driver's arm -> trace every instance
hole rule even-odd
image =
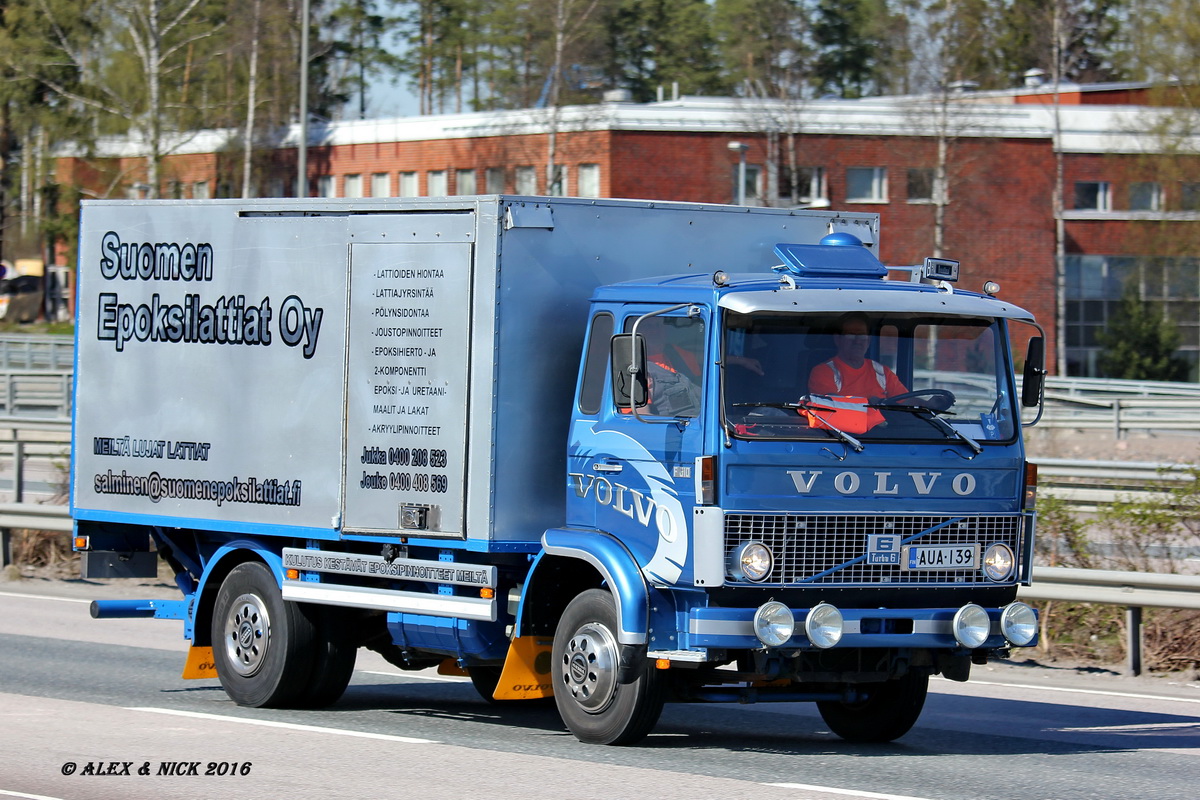
[[[890,368],[885,367],[884,370],[885,375],[886,391],[887,396],[889,397],[905,393],[909,391]]]

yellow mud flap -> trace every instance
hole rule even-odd
[[[469,672],[465,669],[459,666],[456,659],[452,658],[447,658],[440,662],[437,671],[439,675],[455,676],[464,677],[469,677]]]
[[[493,697],[497,700],[516,700],[553,697],[553,686],[551,678],[551,662],[552,638],[526,636],[513,639]]]
[[[187,660],[181,678],[186,679],[214,679],[218,677],[216,669],[212,647],[202,647],[194,646],[189,648]]]

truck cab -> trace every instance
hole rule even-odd
[[[1036,613],[1015,599],[1018,585],[1030,581],[1034,518],[1020,429],[1021,400],[1012,367],[1010,326],[1037,333],[1031,314],[989,295],[964,292],[926,274],[953,262],[909,268],[909,280],[886,280],[889,270],[853,237],[837,233],[816,245],[779,245],[776,273],[679,276],[605,286],[595,291],[569,437],[566,530],[547,532],[547,551],[614,562],[611,550],[623,551],[635,566],[618,583],[645,582],[649,611],[618,599],[610,646],[614,675],[624,647],[642,647],[674,697],[695,700],[816,700],[828,724],[844,738],[879,741],[897,738],[916,722],[931,673],[966,681],[971,664],[1036,640]],[[595,717],[594,671],[573,669],[570,658],[557,663],[556,694],[574,698]],[[1037,405],[1039,339],[1035,338],[1025,401]],[[609,690],[616,697],[625,686],[614,676]]]

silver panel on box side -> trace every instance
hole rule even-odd
[[[351,244],[351,267],[346,439],[345,531],[394,533],[400,527],[413,534],[463,535],[464,479],[466,462],[468,349],[473,245],[465,242]]]
[[[339,424],[313,425],[314,421],[342,418],[345,339],[346,253],[344,220],[322,220],[307,224],[255,224],[239,217],[240,204],[159,202],[155,204],[98,203],[85,206],[79,249],[76,404],[73,497],[74,509],[106,518],[145,515],[162,520],[219,520],[221,524],[294,526],[329,529],[338,523],[342,435]]]

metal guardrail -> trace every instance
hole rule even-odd
[[[1115,439],[1121,439],[1130,431],[1141,430],[1200,431],[1200,397],[1113,397],[1109,398],[1077,397],[1047,393],[1045,411],[1039,425],[1048,427],[1087,430],[1111,430]]]
[[[1093,512],[1105,505],[1121,500],[1129,501],[1162,499],[1166,488],[1170,485],[1193,480],[1192,465],[1158,462],[1138,462],[1034,458],[1039,474],[1039,492],[1068,502],[1071,510]]]
[[[61,504],[70,450],[70,420],[62,417],[41,418],[22,416],[0,416],[0,566],[7,566],[11,561],[11,529],[31,529],[68,533],[73,530],[68,506]]]
[[[1200,609],[1200,576],[1035,566],[1033,570],[1033,586],[1019,588],[1018,597],[1023,600],[1060,601],[1124,606],[1126,610],[1126,667],[1129,674],[1138,675],[1142,672],[1142,609],[1148,607],[1187,609]]]
[[[1200,397],[1200,383],[1141,381],[1055,376],[1047,376],[1045,390],[1047,394],[1087,397],[1107,396],[1140,397],[1178,397],[1185,396]]]
[[[36,418],[52,417],[70,417],[71,411],[73,373],[69,370],[46,370],[0,370],[0,415]]]
[[[0,336],[0,370],[56,370],[71,371],[74,366],[74,341],[71,335],[37,335],[9,334]]]
[[[1019,596],[1023,599],[1093,603],[1139,607],[1150,607],[1200,610],[1200,576],[1035,566],[1033,570],[1033,586],[1020,588]]]

